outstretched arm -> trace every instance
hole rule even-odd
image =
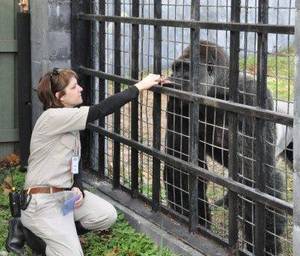
[[[154,74],[150,74],[146,77],[140,81],[136,84],[121,92],[109,97],[98,104],[91,106],[89,109],[87,120],[87,123],[95,120],[110,114],[116,111],[121,107],[130,101],[138,97],[140,91],[147,89],[149,89],[156,84],[160,84],[169,83],[168,79],[163,78],[159,75]]]
[[[127,89],[119,93],[113,95],[102,101],[98,104],[97,104],[90,106],[87,119],[87,123],[90,122],[95,121],[95,120],[110,114],[114,112],[128,102],[134,99],[139,95],[139,91],[137,87],[136,86],[132,86]]]

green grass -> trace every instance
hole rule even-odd
[[[83,250],[86,256],[153,256],[170,256],[174,255],[166,248],[156,246],[152,240],[146,236],[135,231],[128,223],[125,219],[123,214],[119,213],[117,221],[111,229],[110,231],[98,234],[91,232],[81,237]],[[7,227],[10,216],[8,200],[8,196],[3,193],[3,189],[0,189],[0,252],[5,250],[5,241],[7,234]],[[18,171],[14,171],[13,174],[14,182],[17,189],[21,188],[24,182],[24,174]],[[31,255],[30,251],[27,255]]]
[[[89,255],[122,256],[140,256],[155,255],[167,256],[172,255],[170,251],[166,249],[161,249],[155,245],[153,241],[152,241],[144,235],[136,232],[125,220],[123,214],[119,214],[117,221],[110,232],[106,234],[100,236],[94,233],[89,233],[84,237],[85,241],[83,247],[85,255]]]
[[[0,251],[6,250],[5,249],[4,244],[5,246],[5,241],[7,234],[7,229],[8,221],[10,217],[10,214],[8,204],[8,197],[1,193],[0,196]]]
[[[273,98],[281,100],[293,100],[294,96],[294,89],[295,67],[295,49],[291,47],[287,49],[282,49],[276,54],[268,54],[267,73],[267,87],[272,91]],[[249,55],[246,60],[246,66],[244,62],[244,58],[240,59],[240,70],[242,71],[246,69],[247,73],[253,75],[257,75],[257,59],[256,55]]]

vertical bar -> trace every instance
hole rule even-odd
[[[91,10],[91,6],[90,1],[76,0],[71,1],[71,65],[72,69],[76,71],[79,75],[81,84],[85,86],[83,98],[85,104],[89,105],[91,103],[91,99],[89,91],[91,87],[91,80],[89,76],[81,74],[79,74],[79,66],[82,65],[89,67],[90,65],[91,55],[90,51],[91,47],[91,23],[84,21],[78,19],[77,15],[82,12],[87,14]],[[81,133],[82,156],[81,165],[82,168],[89,168],[91,163],[90,158],[90,132],[87,130]]]
[[[296,0],[296,8],[295,13],[296,11],[295,30],[295,38],[294,43],[296,50],[296,58],[295,56],[296,64],[296,72],[294,93],[295,97],[294,102],[295,106],[294,107],[294,118],[293,137],[294,149],[293,147],[294,161],[293,165],[294,167],[294,190],[293,195],[294,201],[293,228],[293,255],[295,256],[300,255],[300,242],[299,244],[300,238],[300,200],[298,200],[300,197],[300,132],[299,134],[300,128],[300,60],[300,14],[300,0]]]
[[[31,97],[31,58],[30,35],[30,14],[23,12],[24,13],[17,12],[17,46],[18,50],[17,59],[17,70],[18,78],[17,76],[18,92],[18,99],[19,137],[21,168],[27,168],[28,162],[27,162],[29,155],[30,142],[32,127],[32,117],[31,110],[32,112]]]
[[[229,82],[229,100],[234,102],[238,102],[239,72],[239,62],[240,40],[240,33],[237,31],[230,31],[230,51]],[[238,165],[237,161],[238,143],[238,114],[230,112],[226,114],[228,114],[229,118],[229,146],[229,159],[228,165],[229,177],[233,179],[233,180],[237,180],[238,176]],[[239,249],[238,242],[238,196],[236,192],[228,191],[229,201],[229,244],[232,255],[236,255]],[[231,22],[240,22],[240,11],[241,5],[240,0],[231,0]]]
[[[197,85],[199,81],[200,53],[199,38],[200,32],[200,28],[192,28],[190,38],[191,50],[190,57],[191,55],[190,72],[190,86],[189,90],[197,94]],[[190,105],[190,110],[189,117],[190,115],[189,132],[189,154],[190,158],[189,160],[193,165],[198,165],[198,149],[199,127],[199,105],[193,102]],[[189,175],[189,208],[190,213],[189,218],[189,226],[190,232],[194,232],[197,230],[198,220],[198,178],[194,175]],[[193,0],[191,4],[191,20],[200,20],[200,4],[198,0]]]
[[[161,95],[158,93],[154,93],[153,114],[153,148],[160,150],[161,140]],[[160,197],[160,160],[154,157],[153,162],[153,179],[152,184],[153,188],[152,193],[152,208],[155,212],[159,209]],[[154,26],[154,73],[161,74],[161,26]],[[154,17],[161,20],[161,0],[155,0],[154,3]]]
[[[120,31],[120,23],[114,23],[115,28],[114,33],[114,73],[117,75],[121,75],[121,70],[120,39],[121,38]],[[120,185],[120,143],[116,141],[114,141],[114,146],[113,167],[113,187],[117,189]],[[119,134],[120,132],[120,110],[119,110],[114,113],[114,132]],[[116,16],[120,16],[121,14],[121,5],[120,0],[114,0],[114,15]],[[120,92],[120,83],[115,82],[114,87],[114,93],[116,93]]]
[[[94,21],[90,23],[91,25],[91,68],[98,70],[99,68],[99,63],[98,56],[99,48],[98,50],[99,42],[98,38],[99,28],[99,23],[95,21]],[[95,104],[97,99],[98,98],[96,94],[98,81],[99,81],[97,77],[92,76],[90,79],[91,79],[91,85],[93,85],[89,88],[91,97],[91,104]],[[97,144],[95,143],[98,138],[98,133],[94,132],[90,132],[90,149],[96,148]],[[91,4],[91,13],[94,14],[98,14],[99,12],[98,6],[98,2],[96,1],[92,1]],[[92,169],[94,169],[95,164],[95,160],[97,157],[97,153],[92,150],[91,149],[91,154],[90,157]]]
[[[105,67],[105,43],[106,39],[105,30],[105,22],[103,21],[99,23],[99,70],[105,72],[106,68]],[[104,136],[99,134],[98,141],[99,148],[98,151],[98,167],[99,177],[104,179],[105,173],[105,138]],[[106,88],[105,83],[105,79],[99,78],[99,101],[101,101],[105,99],[105,92]],[[99,3],[99,14],[101,15],[105,15],[105,9],[106,1],[102,0],[100,0]],[[105,128],[105,119],[104,117],[99,119],[99,126]]]
[[[268,35],[264,33],[258,33],[258,42],[257,65],[257,106],[262,108],[266,108],[267,75],[267,65]],[[256,142],[255,147],[256,151],[255,158],[255,171],[254,175],[256,188],[263,192],[265,191],[265,180],[264,169],[266,145],[265,144],[266,133],[265,128],[265,121],[261,119],[256,119],[255,128],[255,138]],[[254,251],[255,255],[264,255],[265,243],[265,206],[260,203],[255,203],[255,238]],[[258,23],[268,24],[268,0],[259,0],[258,19]]]
[[[132,28],[131,53],[131,57],[132,61],[131,66],[131,77],[134,79],[138,79],[139,63],[139,25],[133,23]],[[138,150],[131,148],[131,188],[132,196],[135,197],[138,192]],[[131,139],[138,141],[138,99],[134,99],[131,104]],[[139,17],[139,0],[132,0],[132,17]]]

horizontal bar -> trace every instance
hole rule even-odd
[[[261,203],[274,208],[286,211],[288,214],[293,215],[293,205],[280,199],[279,199],[255,189],[233,180],[230,178],[220,176],[214,173],[203,168],[199,167],[170,155],[163,153],[157,149],[143,145],[143,144],[136,141],[131,140],[125,137],[115,133],[107,131],[103,128],[91,123],[87,124],[87,128],[91,130],[109,138],[117,141],[142,152],[157,158],[174,166],[177,168],[196,176],[210,181],[227,188],[231,191],[235,192],[241,195],[252,199],[253,201]]]
[[[271,122],[278,123],[289,126],[293,127],[293,116],[277,112],[256,107],[233,102],[210,97],[180,90],[164,87],[159,86],[155,86],[151,91],[165,94],[169,96],[180,98],[182,100],[190,102],[196,102],[196,103],[212,107],[235,113],[246,115],[252,117],[260,118]],[[125,84],[132,85],[138,82],[137,80],[125,78],[123,77],[103,72],[80,66],[79,70],[87,75],[95,76],[109,80]]]
[[[245,23],[223,22],[207,22],[192,20],[185,21],[181,20],[155,19],[144,18],[136,17],[129,17],[113,16],[101,15],[89,14],[79,13],[78,18],[83,20],[94,21],[117,22],[124,23],[145,25],[162,26],[171,27],[194,28],[217,30],[239,31],[250,32],[270,33],[279,34],[294,34],[295,30],[294,26],[282,25],[256,24]]]
[[[17,52],[17,40],[0,40],[0,53],[12,53]]]

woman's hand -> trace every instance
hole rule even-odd
[[[164,77],[160,75],[154,74],[150,74],[146,76],[146,77],[136,84],[135,85],[139,90],[140,91],[147,89],[149,89],[153,86],[158,84],[162,85],[168,83],[172,83],[169,80]]]
[[[72,191],[77,195],[81,196],[80,197],[75,203],[75,208],[78,208],[82,205],[83,201],[83,195],[79,188],[78,187],[74,187],[70,190]]]

